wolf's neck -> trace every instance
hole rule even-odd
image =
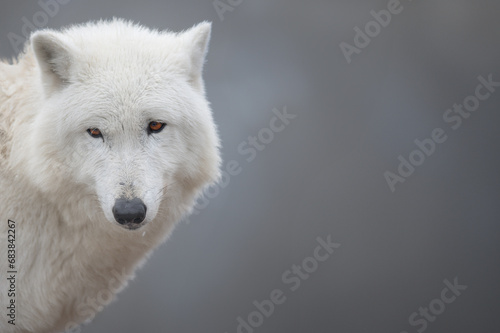
[[[26,255],[20,265],[24,268],[20,283],[23,287],[23,292],[19,299],[20,304],[31,302],[35,304],[43,304],[46,299],[58,299],[62,302],[54,308],[43,308],[36,309],[47,318],[59,313],[58,325],[61,331],[68,322],[80,322],[94,315],[97,301],[97,308],[105,305],[114,298],[115,294],[125,286],[136,268],[164,236],[165,232],[159,223],[146,225],[143,230],[132,231],[126,230],[103,219],[94,220],[81,216],[83,207],[89,203],[70,205],[63,208],[48,204],[42,205],[42,200],[39,199],[41,214],[38,220],[19,221],[19,248],[33,252]],[[85,223],[74,224],[79,219]],[[26,322],[30,318],[19,318]],[[30,234],[33,238],[27,239]]]

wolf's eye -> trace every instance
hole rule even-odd
[[[161,122],[159,122],[153,121],[149,123],[148,128],[148,132],[151,133],[156,133],[160,132],[164,128],[166,124]]]
[[[90,135],[94,138],[98,138],[102,137],[102,134],[100,130],[96,128],[89,128],[91,129],[87,129],[87,131],[89,134]]]

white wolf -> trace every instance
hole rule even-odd
[[[117,19],[67,28],[62,31],[45,30],[34,33],[16,64],[0,63],[0,309],[0,332],[56,332],[71,329],[78,332],[76,325],[94,316],[126,283],[142,260],[170,234],[175,223],[191,210],[195,199],[204,187],[218,179],[220,162],[219,141],[205,93],[201,75],[211,28],[210,23],[203,22],[182,33],[158,32]]]

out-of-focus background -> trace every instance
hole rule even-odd
[[[122,17],[159,29],[183,30],[204,19],[214,23],[204,78],[223,144],[224,170],[232,160],[239,162],[238,174],[230,175],[221,186],[212,188],[189,221],[180,223],[169,241],[157,249],[126,289],[88,325],[81,327],[83,333],[196,332],[232,333],[297,332],[331,333],[496,332],[500,331],[500,157],[500,19],[500,2],[491,0],[383,1],[216,0],[198,1],[39,0],[2,2],[0,17],[0,57],[15,56],[24,34],[38,27],[54,28],[101,18]],[[334,243],[328,251],[320,243]],[[269,305],[271,297],[279,304]]]

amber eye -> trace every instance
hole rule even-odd
[[[161,131],[165,126],[167,124],[160,122],[153,121],[149,123],[148,127],[148,131],[151,133],[157,133]]]
[[[91,129],[87,129],[87,131],[92,137],[97,138],[102,137],[102,134],[100,130],[96,128],[89,128]]]

